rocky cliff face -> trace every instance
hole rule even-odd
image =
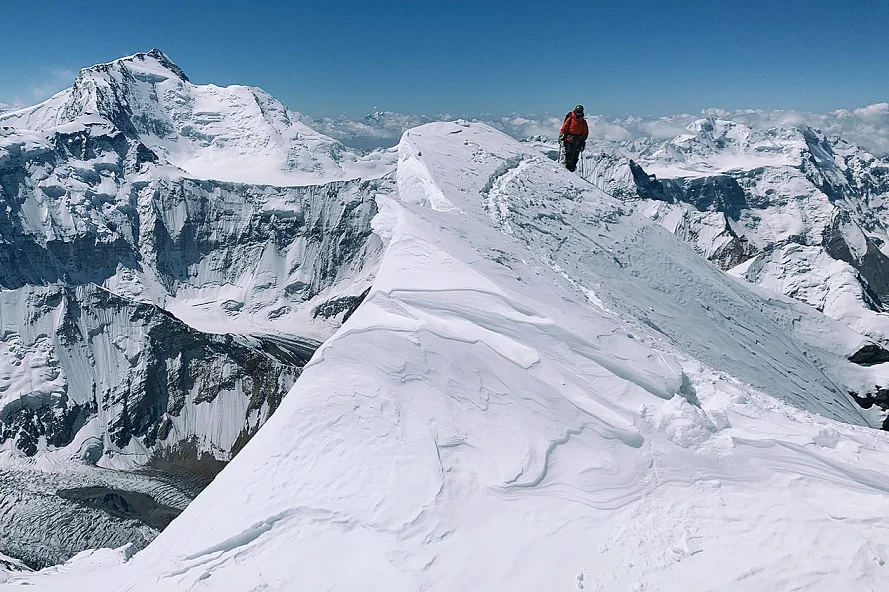
[[[257,88],[197,86],[161,52],[154,51],[82,70],[74,85],[40,106],[0,115],[0,472],[0,499],[6,519],[1,550],[36,565],[63,560],[81,549],[133,541],[142,546],[155,535],[159,524],[108,513],[97,500],[109,495],[113,507],[127,502],[127,472],[103,480],[80,466],[151,472],[138,494],[154,495],[153,480],[173,480],[178,495],[170,507],[182,507],[250,438],[275,410],[319,344],[333,333],[360,302],[374,274],[381,245],[369,224],[377,211],[375,197],[395,190],[389,153],[363,158],[299,123],[300,117]],[[67,526],[37,540],[25,533],[37,507],[53,507]],[[4,491],[25,479],[36,484],[30,495],[10,497]],[[53,488],[92,492],[57,499]],[[87,538],[82,527],[91,522],[104,525]],[[93,495],[100,484],[109,492]]]
[[[54,285],[3,292],[1,301],[3,320],[1,348],[6,365],[0,386],[5,396],[0,422],[0,443],[11,443],[25,456],[65,448],[86,462],[97,463],[105,456],[128,455],[144,458],[183,441],[198,440],[201,449],[227,461],[237,438],[266,419],[298,376],[301,360],[276,356],[238,340],[236,336],[200,333],[153,304],[129,301],[93,284],[74,287]],[[252,426],[244,423],[250,413]]]
[[[371,264],[377,244],[369,226],[376,207],[372,197],[392,183],[386,180],[332,182],[313,186],[280,188],[157,176],[157,159],[147,147],[103,123],[70,132],[54,132],[41,139],[8,130],[0,155],[4,210],[0,218],[4,330],[3,341],[13,356],[39,355],[51,377],[30,390],[10,369],[0,414],[3,441],[13,440],[17,449],[27,454],[68,446],[90,418],[101,418],[109,439],[102,450],[127,450],[136,436],[147,452],[164,440],[186,405],[214,401],[221,392],[239,392],[241,412],[232,414],[224,437],[207,433],[220,427],[190,425],[174,432],[173,442],[196,437],[218,457],[225,460],[243,426],[245,406],[262,391],[268,400],[279,400],[292,384],[300,357],[294,360],[235,342],[232,337],[205,336],[165,311],[168,307],[200,329],[243,335],[281,333],[297,343],[315,343],[333,330],[338,319],[310,314],[339,283],[348,282],[346,297],[360,295],[362,269]],[[252,421],[256,427],[271,410],[267,408]]]

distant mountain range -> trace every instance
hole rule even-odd
[[[701,254],[732,274],[802,301],[882,343],[889,344],[889,202],[889,158],[879,158],[846,140],[803,125],[782,125],[761,129],[718,117],[694,120],[682,134],[668,140],[651,139],[619,142],[592,142],[586,156],[588,177],[600,187],[626,201],[693,245]]]

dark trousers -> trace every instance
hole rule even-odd
[[[565,158],[565,165],[568,170],[574,172],[576,168],[581,151],[579,143],[566,142],[564,142]]]

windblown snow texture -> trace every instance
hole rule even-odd
[[[83,582],[114,572],[120,590],[308,589],[739,589],[879,587],[888,580],[881,534],[887,509],[886,436],[872,428],[842,386],[866,370],[844,359],[865,341],[860,335],[793,300],[752,291],[703,260],[680,240],[536,152],[485,126],[452,123],[423,126],[406,133],[399,148],[396,194],[379,197],[373,228],[386,245],[369,294],[341,329],[315,355],[278,411],[208,488],[145,550],[117,568],[76,572]],[[49,591],[66,580],[49,573],[29,579]]]
[[[223,266],[211,254],[246,235],[212,230],[213,252],[177,267],[144,266],[152,272],[102,283],[116,297],[137,300],[136,292],[200,330],[229,320],[282,337],[293,332],[323,341],[275,412],[209,486],[145,550],[87,551],[58,567],[34,574],[8,572],[7,579],[44,591],[108,588],[122,592],[208,590],[652,590],[881,589],[889,585],[885,531],[889,509],[889,443],[878,404],[861,406],[862,392],[886,378],[881,344],[812,307],[722,272],[644,211],[654,197],[640,198],[628,182],[618,198],[564,170],[532,144],[518,142],[483,124],[432,123],[407,131],[398,146],[396,167],[371,181],[337,181],[336,188],[354,186],[354,198],[327,192],[316,209],[353,222],[302,224],[295,253],[283,256],[265,243],[261,268],[268,284],[238,267],[235,255]],[[735,176],[720,170],[720,179],[674,185],[700,206],[745,216],[751,195]],[[191,181],[217,196],[262,194],[261,206],[275,220],[296,218],[278,188]],[[340,255],[328,273],[303,275],[305,244],[332,236],[325,251]],[[156,208],[162,217],[197,212],[185,199]],[[634,171],[616,154],[597,181]],[[159,163],[150,165],[162,181],[172,154],[149,146]],[[199,216],[192,225],[177,222],[171,240],[205,221]],[[291,311],[277,312],[292,292]],[[198,232],[178,247],[197,243]]]

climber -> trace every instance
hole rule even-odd
[[[570,171],[575,171],[580,153],[584,150],[585,144],[589,134],[588,124],[584,118],[584,107],[581,105],[577,105],[574,110],[568,113],[565,117],[564,122],[560,130],[559,142],[563,144],[565,152],[565,166]]]

